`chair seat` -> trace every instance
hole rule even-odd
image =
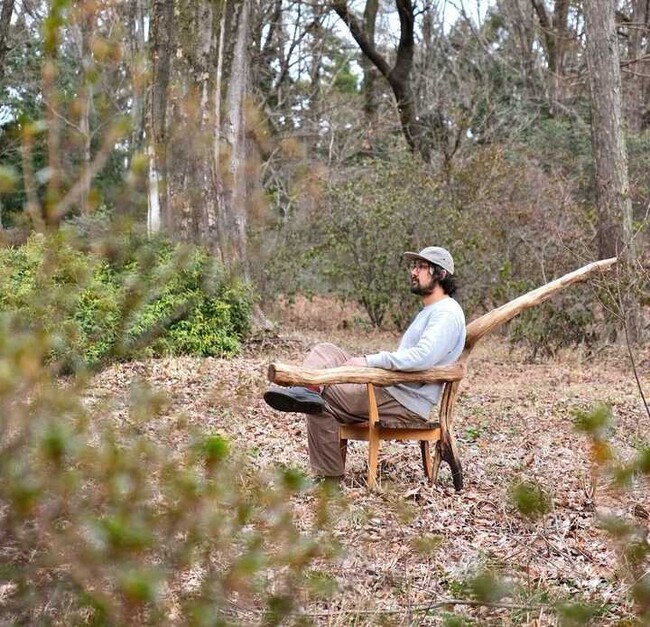
[[[417,430],[427,430],[441,427],[439,421],[426,421],[418,422],[414,421],[406,425],[389,419],[382,419],[380,418],[377,425],[381,428],[387,428]]]
[[[384,429],[390,428],[394,429],[415,430],[427,430],[441,427],[438,421],[414,422],[406,425],[388,420],[380,419],[377,423],[377,427]],[[357,423],[341,426],[352,427],[368,428],[370,424],[366,421],[364,422]]]
[[[440,424],[436,422],[428,422],[421,425],[405,427],[401,427],[387,426],[380,421],[377,425],[377,435],[379,440],[428,441],[436,441],[440,439]],[[369,441],[370,434],[368,422],[351,425],[340,425],[339,436],[341,440],[356,440]]]

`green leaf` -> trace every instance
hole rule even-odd
[[[13,192],[19,180],[19,176],[15,167],[0,165],[0,194]]]
[[[196,449],[208,465],[213,465],[226,459],[230,451],[230,443],[225,437],[218,435],[210,435],[205,437],[195,445]]]
[[[603,404],[598,404],[589,410],[574,409],[574,424],[577,430],[594,436],[602,436],[607,429],[611,426],[612,418],[612,412],[610,406]]]
[[[535,519],[544,515],[550,511],[551,503],[549,496],[538,483],[530,481],[519,481],[512,486],[510,492],[511,501],[519,512],[526,518]]]

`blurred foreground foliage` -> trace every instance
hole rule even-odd
[[[203,248],[169,243],[166,239],[148,240],[125,227],[119,231],[108,229],[100,235],[80,233],[81,229],[65,228],[48,235],[33,233],[24,245],[0,250],[0,308],[3,324],[15,329],[41,333],[48,358],[58,361],[64,371],[75,370],[85,365],[94,367],[115,359],[169,355],[226,356],[238,352],[241,338],[249,331],[251,303],[250,291],[242,282],[232,278]]]
[[[457,597],[472,599],[487,604],[502,600],[511,601],[518,610],[554,612],[560,625],[573,626],[612,624],[635,626],[647,625],[650,621],[650,546],[647,525],[631,516],[608,514],[596,512],[596,523],[608,536],[616,548],[619,560],[619,569],[611,576],[623,578],[628,603],[624,608],[605,603],[601,604],[590,603],[574,595],[570,598],[553,598],[541,588],[536,584],[533,588],[515,584],[507,573],[497,568],[484,567],[464,580],[451,582],[450,589]],[[650,478],[650,443],[637,442],[635,454],[629,459],[621,459],[610,442],[613,426],[611,407],[603,404],[597,404],[587,409],[577,409],[573,412],[575,429],[589,439],[591,448],[594,497],[598,478],[606,479],[623,496],[640,483],[647,483]],[[552,497],[549,488],[533,480],[521,478],[514,481],[510,488],[510,504],[532,529],[538,528],[540,534],[553,514]],[[454,614],[449,617],[448,624],[465,624],[462,617]]]
[[[113,235],[107,240],[75,238],[64,230],[51,236],[33,236],[22,248],[2,250],[2,313],[0,321],[0,583],[3,623],[22,624],[160,624],[168,621],[199,625],[238,623],[243,612],[275,625],[302,601],[300,590],[311,590],[306,571],[312,560],[329,556],[337,549],[326,531],[329,513],[327,491],[316,492],[313,522],[295,522],[290,497],[310,486],[306,478],[291,468],[255,472],[220,433],[187,431],[178,418],[173,429],[182,429],[183,437],[170,438],[171,444],[152,439],[146,425],[165,412],[168,402],[146,384],[134,382],[125,409],[117,421],[111,399],[93,396],[90,365],[148,350],[155,352],[231,353],[247,323],[247,297],[220,276],[201,250],[175,247],[163,242],[135,247]]]

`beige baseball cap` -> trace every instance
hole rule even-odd
[[[449,251],[441,247],[431,246],[423,249],[418,253],[412,252],[404,252],[403,257],[409,261],[420,259],[431,263],[436,264],[446,270],[450,274],[454,274],[454,261]]]

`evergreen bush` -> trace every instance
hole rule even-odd
[[[251,295],[247,287],[231,277],[202,248],[171,243],[163,240],[144,242],[136,237],[124,238],[105,255],[97,243],[89,247],[85,238],[72,238],[70,231],[47,235],[35,234],[22,246],[0,250],[0,310],[26,328],[39,329],[52,335],[51,358],[65,364],[68,369],[84,365],[95,366],[115,358],[172,355],[218,356],[235,354],[239,350],[241,338],[249,331]],[[110,252],[119,248],[119,255]]]

